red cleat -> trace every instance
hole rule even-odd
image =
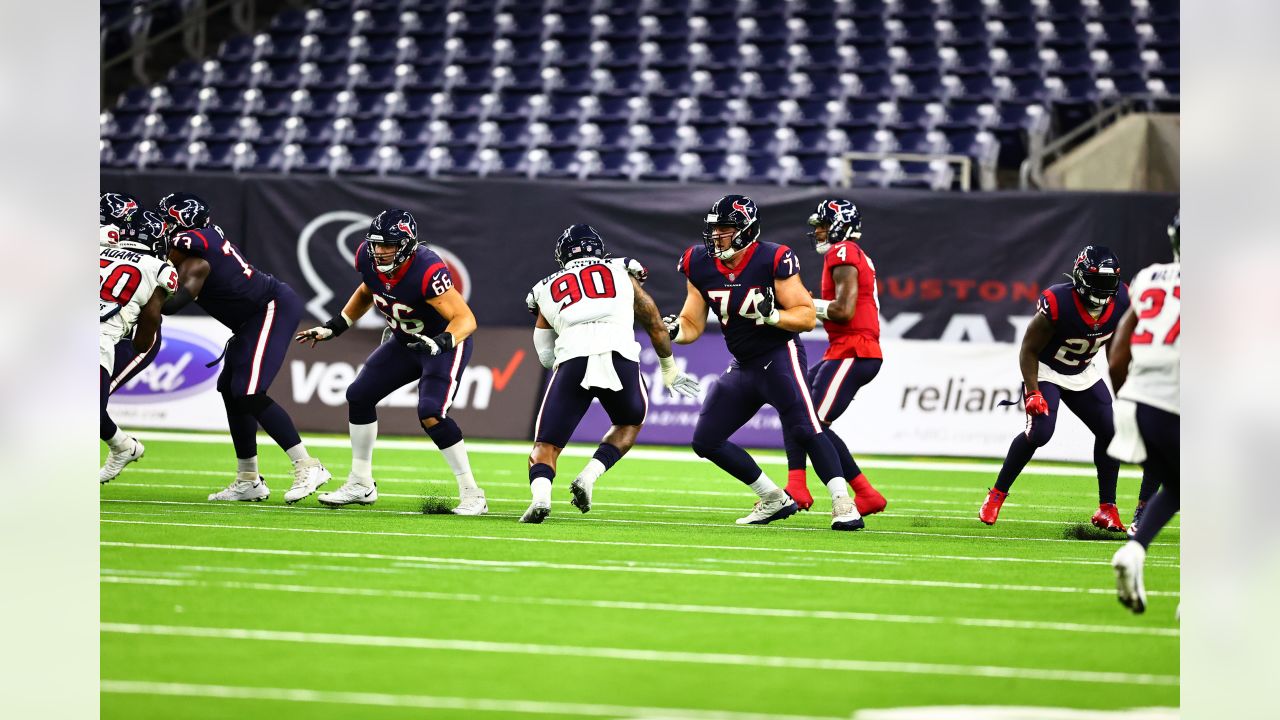
[[[864,474],[860,474],[849,482],[854,494],[854,501],[859,514],[864,517],[883,511],[887,505],[887,501],[881,493],[874,488]]]
[[[802,510],[809,510],[814,501],[810,493],[807,488],[807,470],[793,470],[788,472],[788,481],[785,491],[797,505]]]
[[[992,488],[980,509],[979,516],[980,521],[988,525],[995,525],[1003,503],[1009,494],[996,489]]]
[[[1123,533],[1126,529],[1120,518],[1117,505],[1113,504],[1101,504],[1096,512],[1091,519],[1092,524],[1097,527],[1104,530]]]

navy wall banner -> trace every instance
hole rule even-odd
[[[102,172],[101,189],[134,193],[147,205],[174,190],[194,191],[211,203],[214,219],[245,251],[253,264],[284,279],[305,298],[310,315],[321,321],[337,313],[359,281],[351,260],[372,215],[388,207],[402,207],[416,213],[422,238],[444,257],[483,326],[530,325],[523,298],[533,284],[556,269],[552,255],[555,240],[570,223],[590,223],[601,232],[612,255],[636,257],[650,268],[649,290],[664,313],[677,311],[685,295],[685,280],[674,267],[684,249],[699,242],[707,209],[728,187],[702,184],[498,180],[206,174],[175,172]],[[1171,259],[1165,228],[1177,210],[1178,195],[1151,193],[939,193],[922,191],[738,186],[758,202],[764,239],[797,247],[805,283],[816,291],[821,260],[808,244],[806,219],[822,197],[841,196],[854,200],[863,211],[863,247],[874,262],[880,279],[878,293],[886,338],[979,342],[1013,342],[1042,287],[1061,281],[1084,245],[1108,245],[1119,255],[1126,279],[1148,264]]]

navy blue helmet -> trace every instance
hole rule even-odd
[[[1167,232],[1170,240],[1175,261],[1180,261],[1180,210],[1175,216],[1171,223],[1167,228]]]
[[[584,224],[575,224],[565,229],[557,240],[555,250],[555,260],[562,269],[567,263],[575,259],[586,257],[605,258],[606,255],[603,238],[592,226]]]
[[[826,199],[820,202],[814,213],[809,216],[808,223],[812,229],[808,234],[817,252],[825,254],[832,243],[859,238],[861,234],[861,212],[853,202],[842,199]],[[821,241],[817,238],[816,229],[821,226],[827,228],[826,241]]]
[[[761,232],[761,225],[758,219],[758,211],[755,202],[747,196],[730,193],[713,204],[705,218],[705,227],[703,233],[704,246],[708,256],[725,259],[744,249],[759,239]],[[732,226],[737,230],[731,241],[728,249],[722,251],[718,249],[713,238],[713,227]]]
[[[387,273],[391,272],[408,260],[419,246],[417,225],[414,216],[408,211],[396,208],[390,208],[383,211],[373,218],[366,236],[367,250],[374,265],[380,272]],[[372,249],[374,244],[381,245],[395,245],[397,249],[390,265],[379,265]]]
[[[108,192],[100,195],[100,226],[112,224],[118,224],[134,214],[141,206],[135,197],[124,193]]]
[[[116,247],[154,256],[161,259],[167,259],[169,252],[167,236],[167,225],[164,219],[150,209],[130,214],[126,219],[115,223],[119,231],[119,238],[114,247]]]
[[[1072,282],[1075,290],[1087,304],[1093,307],[1102,307],[1117,293],[1121,279],[1119,260],[1109,248],[1104,246],[1086,246],[1077,257],[1071,275]]]
[[[158,204],[158,212],[166,221],[170,229],[176,231],[182,231],[202,228],[208,226],[210,221],[210,213],[209,206],[201,199],[192,193],[182,192],[169,193]]]

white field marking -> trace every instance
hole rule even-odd
[[[434,563],[475,567],[495,567],[521,569],[567,570],[593,572],[613,572],[692,576],[711,576],[741,579],[780,580],[934,588],[1074,594],[1114,595],[1114,589],[1053,586],[896,579],[787,573],[742,572],[701,568],[690,570],[657,566],[616,566],[538,561],[509,561],[420,556],[409,556],[231,547],[221,547],[134,543],[104,543],[100,545],[137,548],[213,552],[282,555],[309,557],[344,557],[404,562]],[[236,529],[299,532],[298,529],[243,526],[210,526]],[[1149,596],[1180,596],[1177,591],[1147,591]],[[181,523],[135,523],[152,525],[189,526]],[[415,534],[387,533],[413,536]]]
[[[1178,720],[1180,714],[1178,708],[1136,708],[1120,710],[1091,710],[1028,706],[923,706],[918,707],[860,710],[854,713],[853,720]]]
[[[968,461],[917,461],[867,459],[858,461],[860,466],[872,468],[997,474],[1001,467],[1000,463]],[[230,436],[199,433],[146,430],[133,431],[133,435],[142,440],[164,442],[231,445]],[[649,460],[687,462],[705,462],[690,451],[660,450],[640,447],[631,449],[626,456],[628,460]],[[1096,478],[1096,470],[1087,466],[1076,467],[1032,464],[1027,466],[1020,476],[1055,476]],[[468,440],[467,447],[469,453],[502,454],[523,456],[528,454],[528,446]],[[379,439],[377,446],[379,450],[439,451],[430,440]],[[310,447],[351,449],[347,439],[307,436],[302,439]],[[564,449],[560,457],[591,458],[596,450],[593,446],[571,446]],[[786,465],[785,456],[772,453],[753,455],[759,464]],[[1140,478],[1142,472],[1123,468],[1120,472],[1121,477]],[[261,442],[270,444],[270,438],[262,434]]]
[[[620,541],[530,537],[526,536],[494,536],[441,533],[406,533],[383,531],[333,531],[349,534],[378,536],[382,535],[469,540],[611,546],[643,548],[658,548],[731,551],[740,552],[779,552],[806,555],[828,555],[854,557],[892,557],[948,561],[1007,562],[1059,565],[1110,565],[1109,560],[1026,558],[978,555],[974,556],[821,549],[667,543],[651,543]],[[226,515],[239,506],[211,506],[206,503],[190,503],[171,501],[112,500],[104,502],[132,504],[196,505],[206,507],[227,507],[228,510],[173,511],[193,514]],[[264,512],[271,511],[292,512],[298,509],[275,506],[257,506],[239,509],[249,512]],[[156,513],[127,513],[101,510],[102,515],[129,515],[156,516]],[[414,516],[420,513],[396,511],[380,511],[366,508],[357,512],[380,512]],[[197,527],[225,527],[222,525],[197,525]],[[321,512],[333,512],[324,508],[313,508]],[[1149,563],[1157,559],[1149,557]]]
[[[186,579],[194,577],[195,573],[189,572],[142,570],[114,569],[101,568],[100,573],[127,575],[133,575],[149,577],[159,577],[177,579]]]
[[[489,595],[405,590],[223,581],[177,580],[158,577],[156,583],[145,577],[117,577],[120,571],[112,571],[114,576],[101,578],[101,582],[121,584],[154,585],[264,591],[457,602],[514,604],[523,607],[535,605],[642,611],[801,619],[850,621],[923,625],[951,625],[999,629],[1121,634],[1178,637],[1180,633],[1177,628],[1157,628],[1122,625],[1107,625],[938,616],[726,606],[694,604],[596,600],[546,597]]]
[[[277,631],[239,628],[151,625],[124,623],[102,623],[99,630],[103,633],[228,640],[278,642],[443,651],[588,658],[642,662],[770,668],[970,677],[987,677],[1054,682],[1102,683],[1128,685],[1178,686],[1179,678],[1175,675],[1057,669],[866,660],[650,650],[643,649],[500,642],[439,638]]]
[[[197,573],[228,572],[248,574],[276,576],[297,576],[302,573],[294,570],[255,568],[230,568],[219,566],[184,565],[178,566],[178,570]]]
[[[311,690],[116,680],[104,679],[100,682],[101,691],[107,693],[272,701],[443,710],[471,713],[482,712],[495,712],[538,715],[619,718],[638,720],[843,720],[843,716],[808,716],[691,709],[497,699]]]

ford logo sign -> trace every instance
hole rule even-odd
[[[211,368],[205,366],[220,356],[223,349],[201,335],[174,328],[163,327],[161,347],[154,361],[129,382],[114,393],[111,400],[138,403],[165,401],[202,392],[214,384],[221,368],[221,360]]]

